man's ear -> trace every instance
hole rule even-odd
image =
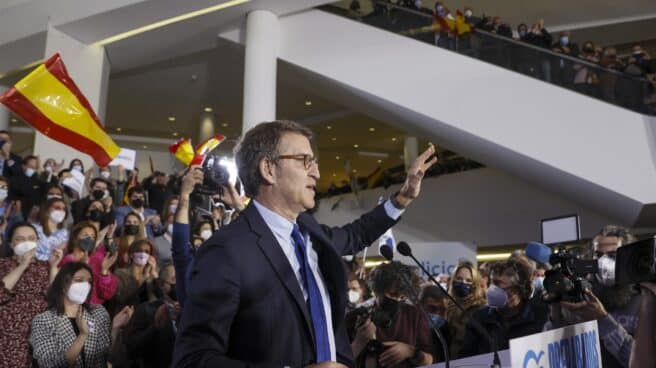
[[[276,169],[274,164],[271,160],[267,158],[263,158],[260,162],[258,168],[262,177],[268,185],[273,185],[276,181],[276,177],[275,173]]]

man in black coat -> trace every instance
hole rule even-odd
[[[346,304],[346,276],[341,256],[355,253],[370,244],[395,223],[402,212],[419,193],[424,173],[436,160],[432,146],[415,161],[408,171],[408,178],[400,190],[387,201],[352,223],[342,227],[329,227],[318,224],[306,211],[315,207],[315,189],[320,173],[310,143],[312,131],[298,124],[286,120],[259,124],[247,132],[235,151],[239,174],[246,192],[253,199],[235,223],[225,226],[199,248],[192,266],[185,305],[174,353],[174,367],[300,367],[316,365],[320,367],[353,366],[353,357],[343,321]]]
[[[1,175],[5,177],[10,179],[15,176],[21,173],[22,169],[21,166],[22,162],[22,158],[15,153],[11,152],[12,148],[12,140],[11,136],[8,131],[4,130],[0,130],[0,169]]]
[[[37,175],[38,161],[37,156],[26,156],[21,165],[22,170],[12,177],[10,181],[10,189],[9,198],[12,200],[21,200],[21,210],[24,218],[28,219],[31,212],[35,206],[40,206],[44,199],[46,190],[45,183],[40,180]]]

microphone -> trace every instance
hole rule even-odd
[[[450,360],[448,346],[445,339],[443,335],[432,323],[428,314],[421,304],[419,296],[416,291],[411,282],[403,273],[399,273],[400,278],[405,285],[413,293],[412,297],[415,304],[424,318],[427,322],[429,327],[436,335],[440,341],[443,348],[443,352],[445,359],[445,368],[450,368]],[[380,246],[380,252],[383,257],[389,261],[393,261],[393,252],[389,246]]]
[[[549,263],[552,252],[551,248],[542,243],[536,241],[532,241],[527,244],[526,248],[525,253],[528,258],[541,264],[548,265]]]
[[[397,244],[397,250],[400,254],[411,258],[422,271],[433,283],[435,285],[441,289],[445,294],[454,304],[460,310],[464,313],[466,310],[456,299],[447,292],[431,274],[412,253],[411,248],[407,242],[402,241]],[[487,338],[490,345],[494,351],[494,355],[492,368],[501,367],[501,364],[498,352],[498,346],[497,342],[480,323],[479,321],[473,318],[470,318],[470,322],[475,329],[483,336]]]

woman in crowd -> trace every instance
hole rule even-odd
[[[33,226],[26,222],[15,223],[9,232],[10,245],[13,255],[9,257],[0,258],[0,276],[2,280],[0,287],[0,341],[2,348],[2,355],[0,359],[0,368],[9,368],[30,366],[29,348],[27,338],[32,318],[46,308],[44,297],[50,283],[55,277],[58,270],[57,266],[62,256],[62,250],[54,251],[49,262],[36,261],[35,256],[37,244],[37,233]]]
[[[146,239],[146,231],[142,220],[138,213],[131,212],[125,216],[123,222],[121,230],[121,234],[118,240],[117,249],[119,253],[119,260],[118,267],[126,267],[130,262],[128,252],[131,245],[134,241],[139,240]]]
[[[54,198],[47,201],[41,206],[41,210],[39,216],[39,222],[34,224],[39,238],[36,257],[39,260],[47,260],[54,249],[58,248],[61,249],[65,246],[68,240],[69,234],[68,230],[64,227],[64,222],[68,216],[68,211],[66,203],[61,199]]]
[[[54,159],[50,158],[45,161],[43,166],[43,170],[39,174],[39,178],[47,185],[56,185],[58,182],[58,178],[56,173],[60,170],[63,165],[64,161],[62,160],[61,164],[57,164]]]
[[[367,304],[373,303],[373,299],[370,303],[366,303],[369,299],[370,295],[369,291],[364,280],[360,279],[355,273],[351,273],[349,277],[348,284],[348,297],[347,312],[364,306],[370,306]]]
[[[53,185],[49,186],[46,192],[46,200],[55,199],[64,199],[64,190],[58,185]]]
[[[73,227],[67,246],[67,254],[62,261],[62,265],[67,263],[76,262],[80,262],[88,264],[91,270],[94,281],[92,285],[90,303],[93,304],[102,304],[113,297],[116,292],[118,285],[118,280],[111,270],[118,257],[118,252],[111,253],[107,252],[103,244],[98,245],[97,238],[98,230],[89,222],[81,222]]]
[[[449,301],[446,312],[446,316],[448,332],[449,350],[452,359],[457,359],[463,346],[467,324],[474,312],[487,303],[481,286],[480,276],[476,267],[468,262],[457,265],[448,289],[449,294],[457,300],[460,305],[464,307],[465,313],[461,310],[451,301]]]
[[[82,162],[80,159],[74,158],[76,159],[72,159],[69,165],[69,170],[76,170],[80,173],[84,174],[84,167]]]
[[[89,304],[90,292],[93,281],[92,271],[86,263],[74,262],[63,266],[47,292],[47,310],[34,318],[32,322],[32,328],[29,340],[33,348],[33,355],[40,367],[66,367],[107,368],[107,357],[113,338],[117,333],[128,321],[132,313],[131,309],[125,309],[115,317],[112,326],[108,312],[101,306]]]
[[[20,201],[8,201],[9,185],[9,180],[1,175],[0,178],[0,227],[2,230],[0,233],[2,237],[3,244],[7,242],[3,241],[6,239],[5,229],[11,229],[15,223],[23,222],[23,217],[20,206]],[[2,246],[2,254],[6,254],[9,253],[9,246]]]
[[[98,233],[96,245],[98,247],[102,245],[106,248],[112,243],[115,226],[112,213],[107,211],[104,202],[101,200],[91,200],[88,205],[84,210],[84,219],[94,227]]]
[[[129,259],[129,263],[128,267],[117,269],[115,273],[119,280],[119,286],[114,300],[117,304],[117,309],[127,306],[135,306],[141,303],[151,300],[153,296],[153,288],[152,281],[158,277],[158,272],[154,247],[149,240],[145,239],[133,241],[128,251]]]

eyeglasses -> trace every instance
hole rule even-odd
[[[296,154],[294,155],[280,155],[275,158],[278,159],[291,159],[299,161],[302,161],[305,169],[308,170],[311,168],[312,164],[317,164],[318,166],[318,157],[317,159],[314,155],[306,154]]]

